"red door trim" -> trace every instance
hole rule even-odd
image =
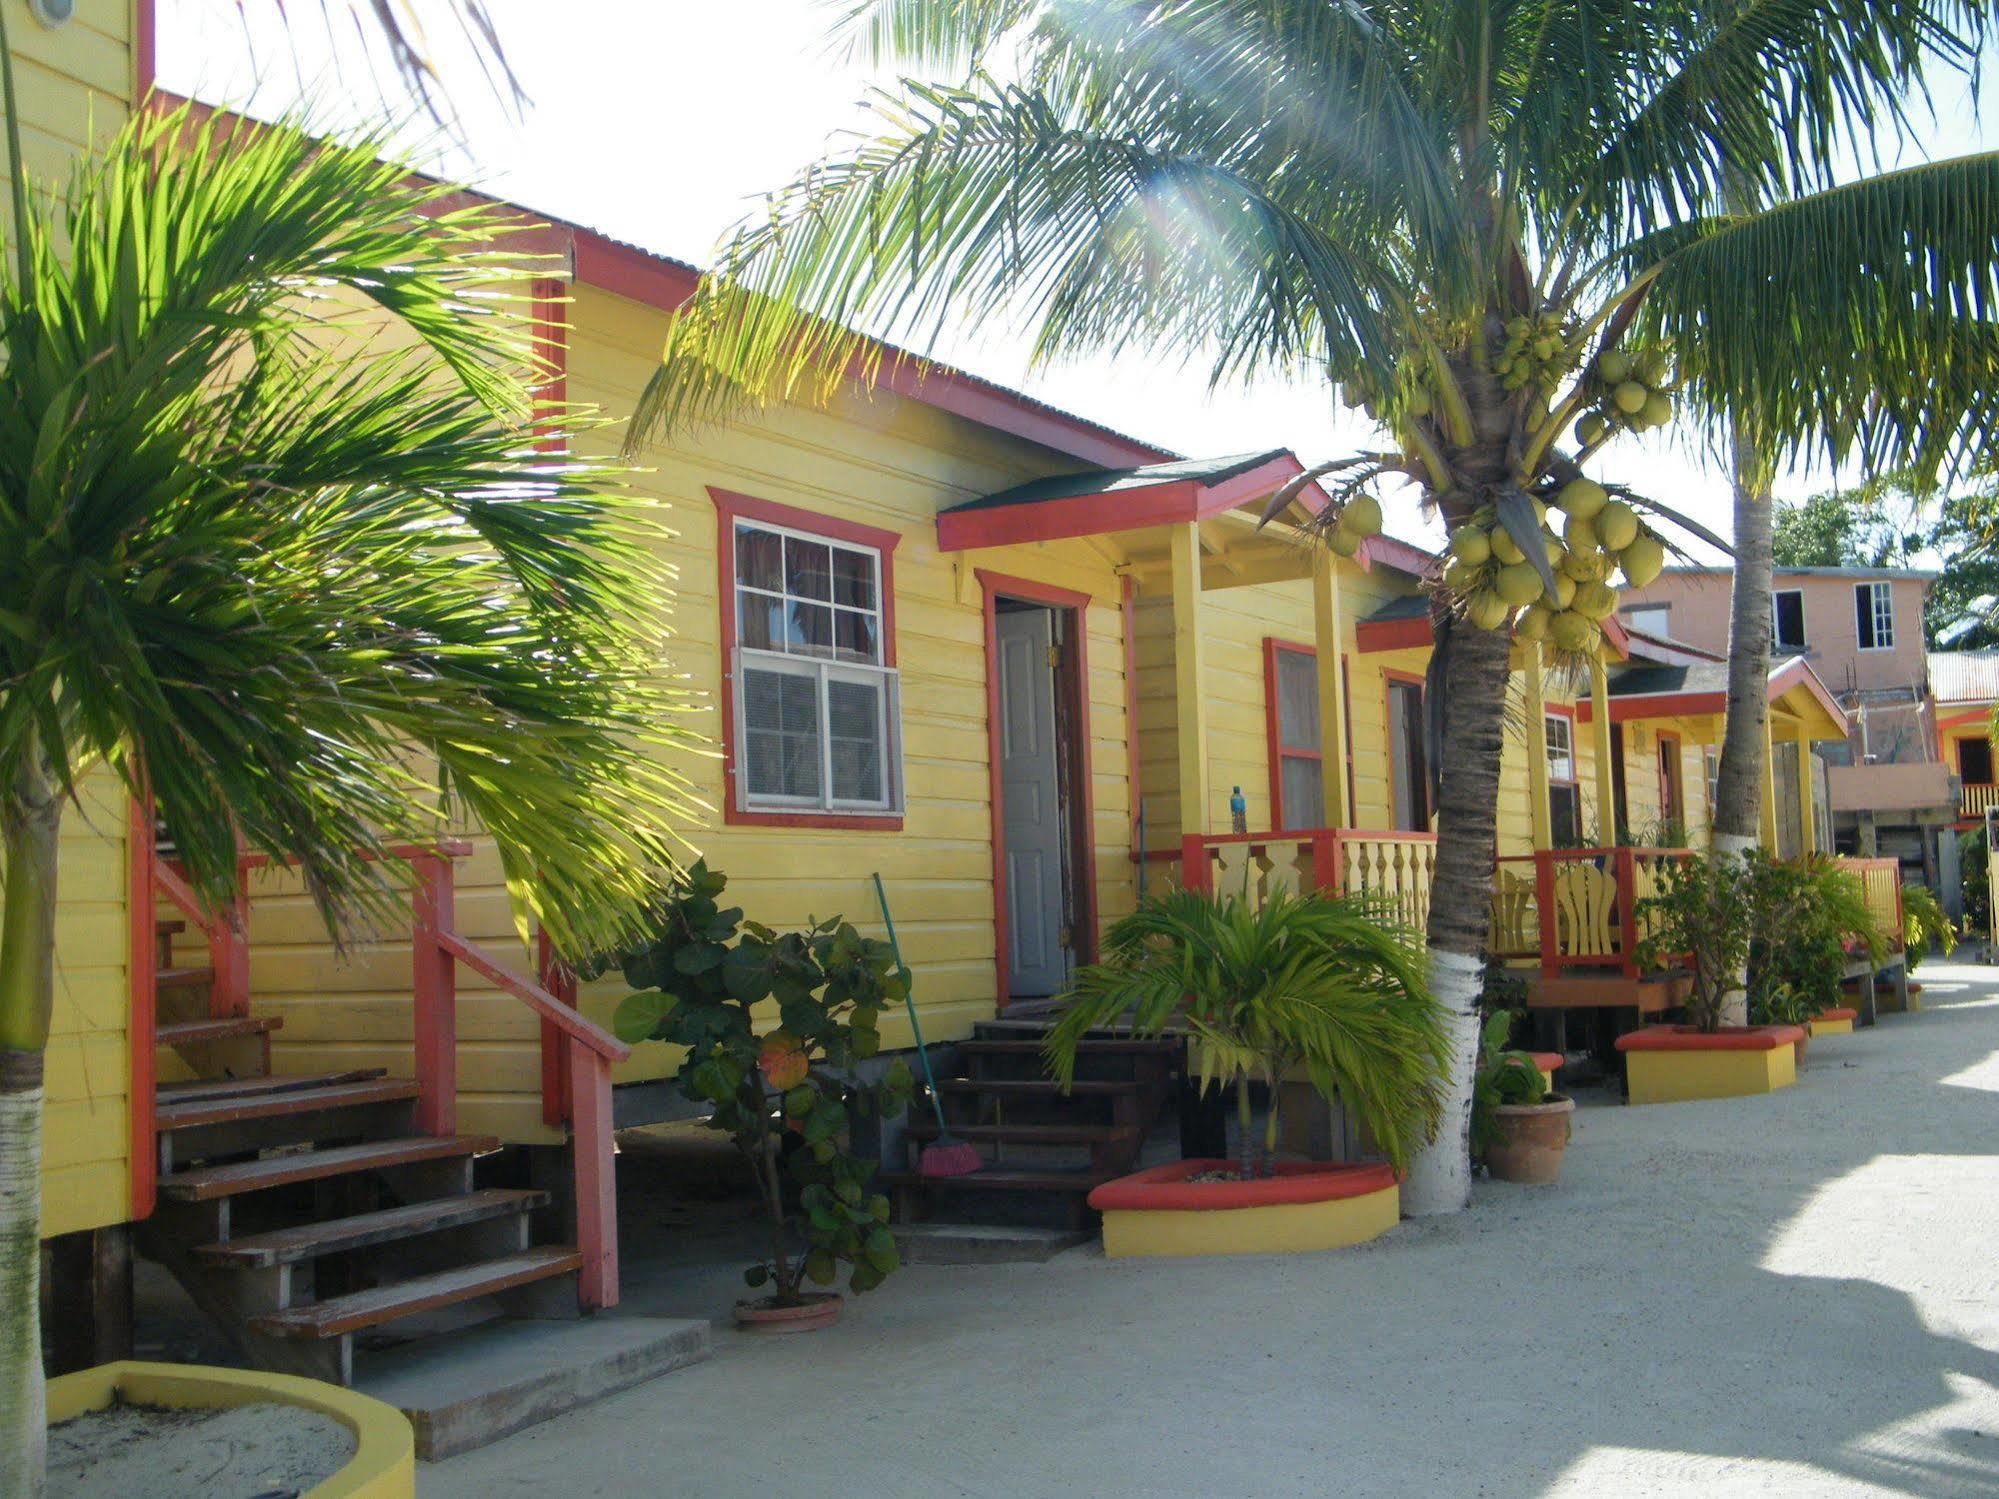
[[[155,1139],[156,1046],[156,888],[153,870],[153,825],[147,802],[128,796],[127,839],[128,986],[129,990],[129,1220],[138,1221],[150,1216],[156,1201],[158,1151]]]
[[[1005,1010],[1009,998],[1008,926],[1005,893],[1005,846],[1000,761],[996,602],[1000,595],[1062,609],[1070,613],[1075,651],[1064,674],[1075,732],[1071,746],[1071,779],[1077,802],[1071,822],[1079,909],[1072,913],[1078,963],[1094,959],[1097,918],[1096,870],[1088,689],[1087,618],[1090,594],[977,568],[982,591],[982,628],[985,656],[992,897],[995,946],[996,1008]]]

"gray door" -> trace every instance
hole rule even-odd
[[[1051,996],[1067,986],[1070,956],[1063,943],[1065,825],[1061,803],[1056,724],[1053,613],[1046,607],[1003,610],[996,617],[1002,817],[1010,997]]]

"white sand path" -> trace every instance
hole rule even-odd
[[[1560,1186],[1538,1190],[1481,1182],[1467,1214],[1403,1226],[1370,1247],[1310,1257],[1109,1263],[1092,1247],[1039,1266],[910,1267],[820,1335],[763,1342],[718,1329],[716,1358],[423,1472],[423,1499],[505,1499],[506,1495],[851,1496],[1226,1495],[1999,1495],[1999,981],[1992,970],[1931,962],[1923,1013],[1815,1044],[1800,1085],[1774,1097],[1640,1108],[1582,1107]],[[636,1263],[628,1269],[627,1310],[685,1310],[686,1287],[648,1286]]]

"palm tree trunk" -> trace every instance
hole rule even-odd
[[[1402,1209],[1413,1217],[1462,1210],[1470,1196],[1470,1124],[1480,1025],[1478,1011],[1489,932],[1496,836],[1496,817],[1511,644],[1510,633],[1459,626],[1450,630],[1446,650],[1436,856],[1427,933],[1432,992],[1445,1012],[1450,1054],[1442,1119],[1435,1138],[1414,1156],[1402,1190]]]
[[[1732,442],[1734,498],[1733,524],[1736,559],[1733,577],[1726,724],[1719,766],[1712,842],[1714,853],[1739,856],[1759,841],[1767,740],[1766,730],[1772,603],[1772,523],[1769,465],[1751,437],[1738,424]],[[1747,1024],[1746,976],[1722,998],[1720,1021],[1723,1025]]]
[[[43,1063],[52,1009],[58,834],[62,803],[32,766],[18,774],[4,814],[5,885],[0,914],[0,1499],[37,1499],[44,1487],[46,1422],[39,1317],[41,1131]]]

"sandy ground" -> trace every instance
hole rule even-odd
[[[50,1431],[48,1499],[247,1499],[303,1493],[338,1470],[355,1452],[352,1433],[329,1417],[274,1403],[258,1403],[225,1410],[173,1410],[120,1406],[61,1424]]]

